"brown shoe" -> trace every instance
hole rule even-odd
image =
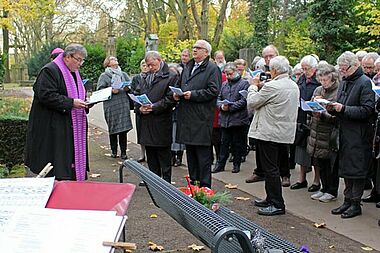
[[[289,187],[290,185],[290,181],[289,177],[282,177],[282,187]]]
[[[253,183],[261,181],[264,181],[264,177],[259,176],[255,174],[253,174],[253,175],[246,179],[245,182],[248,183]]]

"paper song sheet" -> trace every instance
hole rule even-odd
[[[169,86],[169,87],[171,91],[179,96],[183,96],[183,91],[179,88],[171,86]]]
[[[112,87],[108,87],[108,88],[103,89],[93,92],[89,99],[85,102],[88,104],[93,104],[105,101],[111,99],[112,93]]]
[[[33,207],[39,207],[44,208],[46,205],[52,191],[54,183],[54,177],[50,177],[46,178],[20,178],[4,179],[0,179],[0,209],[4,208],[8,208]]]
[[[120,229],[124,227],[126,218],[122,216],[116,216],[115,211],[97,211],[69,210],[47,209],[36,209],[18,210],[12,217],[3,234],[0,233],[0,252],[25,253],[48,253],[52,252],[57,253],[77,252],[86,253],[108,253],[112,251],[111,247],[103,246],[103,241],[117,241]]]

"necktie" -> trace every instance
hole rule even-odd
[[[196,63],[193,68],[191,73],[192,75],[199,66],[199,63]]]

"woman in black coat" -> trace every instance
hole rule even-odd
[[[371,80],[365,76],[356,55],[351,52],[344,52],[337,60],[338,65],[343,78],[341,85],[338,90],[337,102],[327,106],[327,110],[332,114],[336,115],[339,126],[339,176],[344,178],[345,183],[344,198],[344,203],[339,207],[332,210],[332,214],[340,214],[342,218],[351,218],[361,214],[361,208],[360,204],[369,168],[370,168],[372,157],[371,145],[372,147],[374,110],[375,106],[375,95],[372,89]]]

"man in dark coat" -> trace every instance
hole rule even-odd
[[[373,131],[372,125],[374,116],[375,100],[375,94],[372,90],[371,80],[365,75],[355,54],[351,52],[344,52],[337,60],[343,79],[337,94],[337,102],[327,106],[327,110],[332,114],[336,115],[339,125],[339,176],[344,178],[345,183],[344,198],[344,203],[339,207],[332,210],[332,214],[340,214],[342,218],[351,218],[361,214],[361,208],[360,204],[372,156],[371,147],[372,145]]]
[[[186,144],[186,150],[189,174],[192,183],[199,182],[201,187],[211,187],[211,142],[214,114],[217,98],[221,85],[221,73],[217,65],[209,61],[211,50],[211,46],[206,40],[197,40],[193,47],[193,58],[188,64],[181,74],[181,81],[179,86],[184,93],[182,97],[177,94],[173,94],[174,99],[179,101],[178,110],[177,143]]]
[[[178,81],[177,76],[169,71],[168,65],[162,59],[159,53],[155,51],[146,52],[145,61],[150,70],[137,86],[135,94],[146,94],[152,104],[142,105],[135,105],[136,111],[139,115],[138,128],[138,143],[145,146],[147,158],[147,162],[150,170],[171,184],[171,154],[172,132],[172,109],[176,103],[168,86],[175,86]]]
[[[59,180],[85,180],[88,167],[87,144],[87,126],[86,105],[85,101],[86,93],[80,76],[78,70],[83,63],[87,54],[86,50],[82,45],[76,44],[70,44],[65,49],[64,53],[60,54],[54,61],[49,63],[42,68],[33,87],[34,95],[31,111],[30,111],[27,135],[25,157],[25,165],[29,167],[31,171],[37,174],[41,171],[44,166],[49,162],[54,166],[53,170],[49,172],[48,176],[54,176]]]

